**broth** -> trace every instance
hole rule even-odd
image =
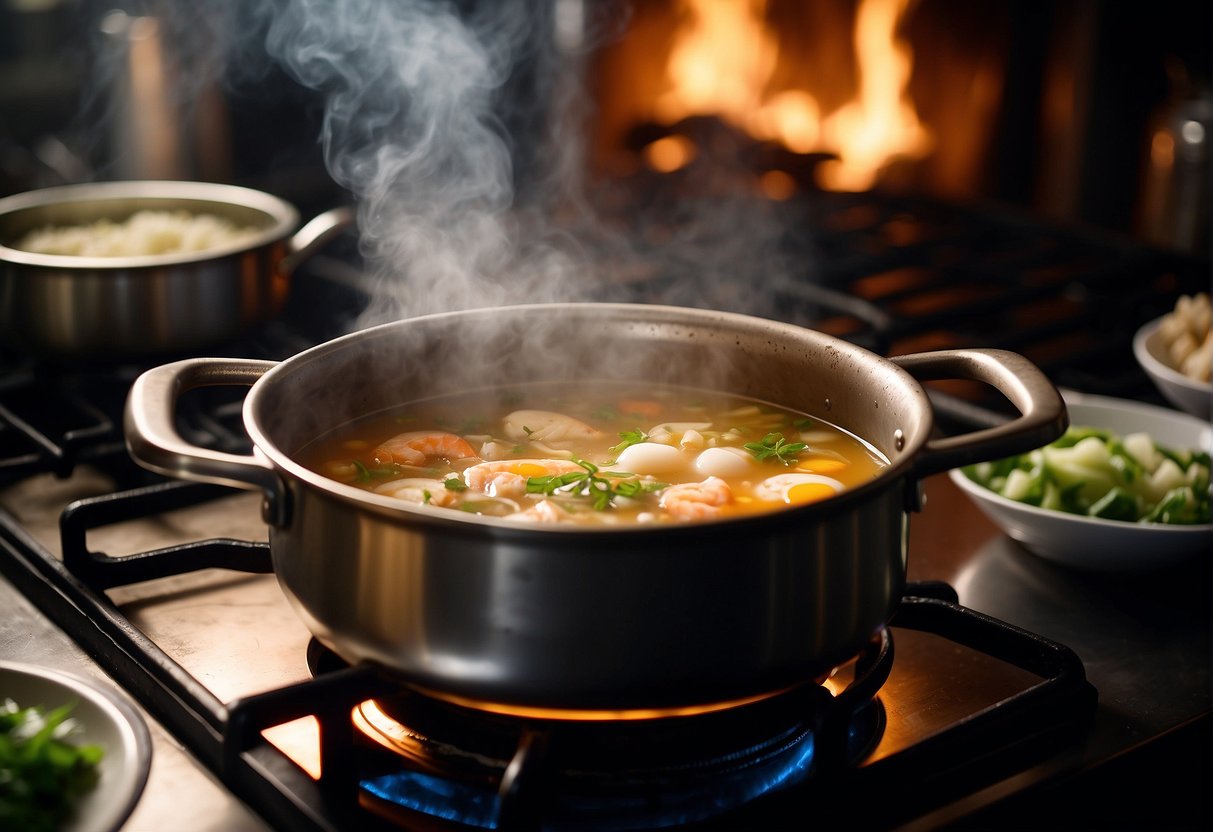
[[[664,523],[719,519],[816,502],[874,478],[888,462],[873,446],[823,419],[768,403],[731,394],[670,386],[580,382],[533,384],[417,401],[346,424],[315,441],[300,453],[304,466],[349,485],[408,502],[501,517],[520,522],[598,524]]]

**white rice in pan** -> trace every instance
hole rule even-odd
[[[146,210],[137,212],[121,223],[104,218],[88,225],[46,228],[33,231],[20,240],[14,247],[29,252],[58,255],[109,257],[168,254],[204,251],[239,243],[251,239],[258,233],[258,229],[237,226],[217,216],[179,211],[158,211]]]

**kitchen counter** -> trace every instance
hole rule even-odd
[[[1213,781],[1213,729],[1210,722],[1212,693],[1210,677],[1213,583],[1210,557],[1198,556],[1171,569],[1133,574],[1081,572],[1038,558],[1001,533],[943,474],[926,482],[927,502],[924,512],[913,518],[908,575],[912,580],[942,580],[954,586],[962,604],[1066,645],[1077,653],[1099,697],[1093,724],[1082,741],[1022,777],[1047,783],[1047,796],[1025,788],[1022,778],[999,785],[1017,799],[969,822],[1010,829],[1047,805],[1050,818],[1066,817],[1087,828],[1128,828],[1145,823],[1146,828],[1204,829],[1213,818],[1208,784]],[[945,819],[940,815],[912,828],[927,828]],[[989,802],[990,793],[972,797],[974,801]],[[949,813],[967,808],[955,805]]]
[[[150,773],[143,795],[123,828],[123,832],[161,832],[168,830],[199,832],[255,832],[268,828],[255,813],[234,797],[163,728],[140,707],[151,734],[153,747]],[[119,688],[81,649],[16,590],[7,579],[0,576],[0,658],[69,672],[89,679],[116,692]]]
[[[1213,596],[1208,559],[1200,558],[1165,572],[1120,576],[1079,573],[1039,559],[1019,547],[983,517],[945,475],[925,482],[926,509],[912,519],[909,579],[947,582],[956,589],[962,604],[1067,645],[1078,654],[1100,696],[1093,724],[1080,740],[1039,765],[906,825],[906,829],[935,829],[952,824],[1013,827],[1015,817],[1057,804],[1053,815],[1091,822],[1093,811],[1105,812],[1107,821],[1155,820],[1172,829],[1200,828],[1209,817],[1207,789],[1210,753],[1210,600]],[[265,825],[149,716],[154,748],[151,774],[145,793],[124,830],[258,830]],[[84,652],[4,579],[0,579],[0,657],[69,670],[113,684]],[[250,592],[263,593],[273,579],[264,576],[249,582]],[[286,642],[297,638],[293,623],[277,627]],[[138,607],[139,598],[131,595],[128,614]],[[981,812],[996,805],[997,819]],[[201,660],[183,656],[182,664]]]

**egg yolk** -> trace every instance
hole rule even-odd
[[[784,501],[789,504],[801,504],[815,502],[832,496],[837,493],[835,489],[827,484],[812,482],[791,485],[784,493]]]
[[[524,462],[520,462],[510,466],[506,469],[509,473],[528,478],[535,477],[540,477],[548,475],[549,471],[541,465],[533,463]]]

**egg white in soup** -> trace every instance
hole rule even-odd
[[[519,523],[603,525],[679,523],[722,519],[818,502],[876,477],[889,462],[869,443],[816,416],[736,395],[681,387],[580,382],[525,385],[413,402],[346,424],[312,443],[300,456],[307,467],[341,482],[405,502],[496,517]]]

